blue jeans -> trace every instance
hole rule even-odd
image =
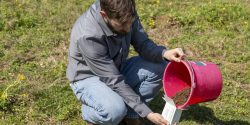
[[[138,118],[139,116],[135,111],[127,106],[124,102],[121,96],[120,96],[106,85],[105,83],[101,82],[97,76],[95,76],[70,84],[72,89],[78,100],[82,101],[82,115],[83,119],[87,121],[95,124],[110,125],[117,125],[125,116],[128,118]],[[137,57],[133,57],[128,60],[127,61],[121,72],[126,78],[126,82],[139,96],[140,94],[141,99],[147,103],[151,101],[158,93],[162,86],[162,78],[164,70],[168,62],[157,63],[153,63],[145,60],[138,56]]]

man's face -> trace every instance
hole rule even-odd
[[[106,16],[105,15],[104,19],[106,23],[113,32],[118,34],[121,35],[125,35],[129,32],[130,32],[132,24],[134,20],[134,19],[125,23],[121,23],[117,20],[115,19],[111,19]]]

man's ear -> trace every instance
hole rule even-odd
[[[100,13],[103,18],[108,16],[107,15],[103,10],[102,10],[101,9]]]

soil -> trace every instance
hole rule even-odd
[[[187,100],[189,96],[191,90],[189,89],[191,88],[187,88],[179,92],[173,97],[173,101],[174,101],[176,105],[180,105],[184,104]]]

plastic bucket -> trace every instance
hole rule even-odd
[[[181,104],[176,104],[177,108],[182,109],[183,109],[187,106],[198,103],[203,102],[214,100],[219,96],[222,90],[222,76],[220,71],[216,64],[215,64],[208,62],[200,62],[184,61],[179,62],[181,63],[175,62],[170,62],[167,66],[164,73],[163,80],[163,85],[164,91],[167,96],[171,98],[174,98],[177,94],[178,93],[182,92],[183,90],[190,89],[189,92],[187,99],[184,100],[185,102]]]

